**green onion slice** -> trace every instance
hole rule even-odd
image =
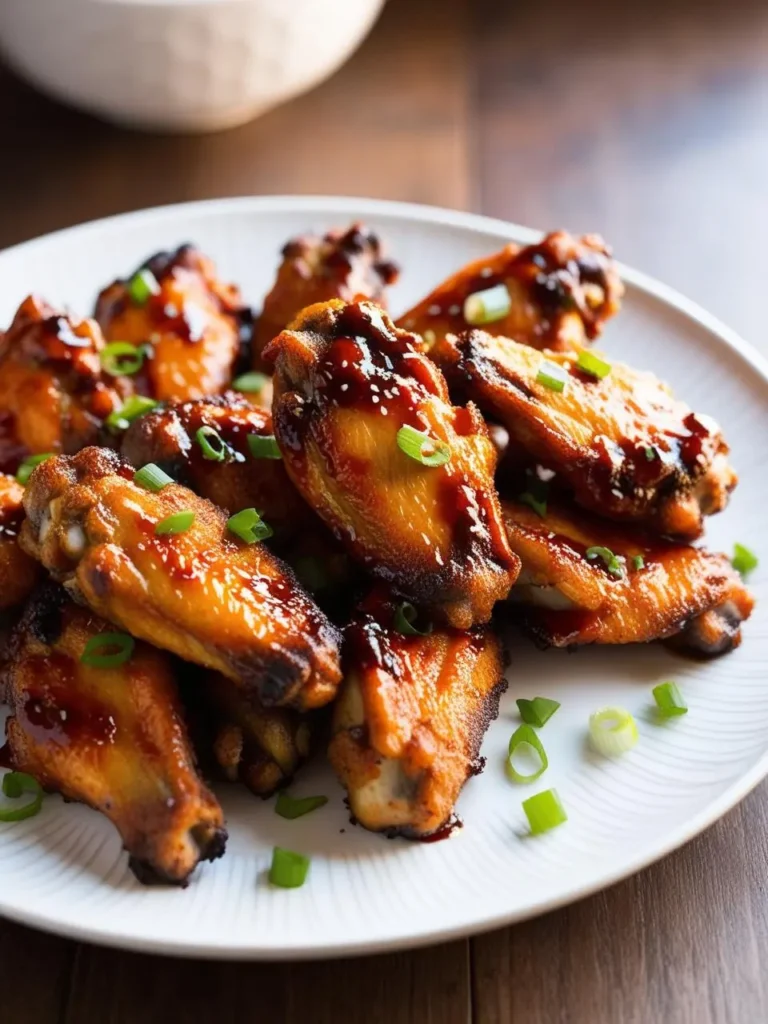
[[[759,561],[756,555],[749,549],[745,546],[739,543],[734,543],[734,554],[731,560],[732,567],[742,575],[745,576],[758,567]]]
[[[531,783],[537,780],[548,767],[548,759],[544,748],[538,736],[531,725],[523,724],[515,731],[510,739],[506,769],[510,778],[519,783]],[[522,753],[527,759],[533,755],[538,764],[533,771],[527,774],[521,771],[515,766],[514,757]]]
[[[433,627],[431,623],[425,630],[418,629],[414,624],[418,615],[417,609],[411,604],[407,602],[403,602],[396,609],[394,614],[393,625],[396,630],[403,635],[412,635],[425,636],[431,634]]]
[[[105,632],[91,637],[87,642],[80,658],[80,663],[99,668],[114,668],[122,665],[129,661],[135,647],[135,640],[130,634]]]
[[[633,567],[637,572],[645,567],[645,561],[643,555],[636,555],[632,559]]]
[[[152,295],[157,295],[160,291],[160,286],[154,274],[147,268],[143,268],[136,273],[131,279],[128,285],[128,289],[131,300],[137,305],[144,305]]]
[[[518,500],[532,509],[542,518],[546,517],[547,509],[547,502],[546,498],[538,498],[528,490],[519,495]]]
[[[623,566],[616,556],[609,548],[601,546],[594,546],[586,549],[586,556],[588,560],[592,561],[600,558],[609,574],[617,578],[622,578],[624,574]]]
[[[112,412],[105,421],[106,426],[112,431],[127,430],[131,423],[147,412],[156,407],[158,403],[154,400],[145,396],[135,395],[128,398],[121,408]]]
[[[185,510],[170,515],[158,522],[155,527],[155,534],[159,536],[164,535],[173,535],[183,533],[190,529],[195,519],[195,512],[191,510]]]
[[[549,361],[545,360],[540,367],[536,377],[536,382],[543,385],[549,389],[556,392],[563,392],[569,374],[559,365]]]
[[[250,434],[247,438],[248,447],[252,456],[258,459],[269,459],[278,460],[283,457],[275,437],[271,435],[266,436],[255,434]]]
[[[505,284],[501,283],[493,287],[470,294],[464,301],[463,310],[464,319],[469,324],[475,326],[495,322],[504,318],[509,314],[511,307],[511,296]]]
[[[546,832],[567,821],[567,815],[556,789],[549,789],[534,795],[523,802],[522,806],[528,820],[531,834],[536,835]]]
[[[639,736],[636,723],[632,715],[624,709],[617,707],[608,707],[599,710],[591,715],[589,721],[589,733],[591,742],[595,750],[604,756],[611,757],[621,755],[634,747],[638,741]]]
[[[663,718],[677,717],[687,713],[689,709],[683,698],[677,685],[672,680],[660,684],[653,688],[653,694],[657,707],[658,715]]]
[[[26,794],[30,795],[34,798],[22,806],[0,806],[0,822],[11,822],[23,820],[32,817],[41,810],[44,794],[40,783],[30,775],[24,772],[12,771],[4,775],[2,781],[2,794],[11,799],[17,799]]]
[[[294,798],[282,790],[278,795],[274,811],[283,818],[291,820],[301,817],[327,804],[329,799],[325,796],[313,796],[301,798]]]
[[[54,453],[44,453],[26,457],[18,468],[16,475],[17,481],[21,484],[26,485],[32,473],[37,466],[54,456]]]
[[[446,442],[431,437],[428,433],[417,430],[411,426],[405,425],[398,430],[397,437],[397,445],[406,455],[425,466],[433,468],[446,464],[451,459],[451,448]]]
[[[654,461],[657,455],[655,448],[651,446],[647,446],[643,448],[647,461]]]
[[[225,460],[229,452],[229,447],[220,435],[216,429],[208,425],[204,425],[197,430],[195,434],[195,439],[202,451],[203,458],[207,460],[220,462]]]
[[[274,847],[269,876],[269,880],[272,885],[282,888],[297,888],[302,886],[306,880],[310,863],[309,858],[301,854],[278,847]]]
[[[128,342],[117,341],[109,344],[100,352],[100,359],[103,370],[112,376],[129,375],[135,375],[143,365],[147,352],[145,346],[136,346]]]
[[[228,519],[227,528],[234,534],[247,543],[254,543],[268,538],[274,534],[272,528],[262,520],[261,516],[255,508],[248,508],[237,513]]]
[[[524,723],[541,728],[562,705],[557,701],[541,697],[536,697],[531,700],[527,699],[517,699],[516,703]]]
[[[583,372],[598,379],[604,379],[611,371],[611,364],[599,357],[596,353],[586,350],[582,350],[579,354],[577,361],[577,367]]]
[[[159,492],[166,486],[174,482],[172,477],[167,474],[159,467],[155,464],[149,463],[138,470],[134,475],[134,482],[139,485],[153,492]]]
[[[264,374],[256,372],[248,372],[237,377],[231,384],[232,389],[245,393],[259,393],[264,388],[265,384],[269,381],[269,377]]]

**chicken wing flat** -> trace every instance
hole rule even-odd
[[[30,454],[73,452],[96,441],[103,422],[112,412],[121,407],[132,387],[125,378],[114,378],[102,371],[100,356],[105,344],[98,325],[92,320],[79,320],[54,308],[39,298],[30,296],[22,303],[9,329],[0,339],[0,472],[15,472],[22,460]]]
[[[470,326],[464,315],[464,304],[469,296],[499,285],[506,287],[509,298],[509,311],[485,326],[489,332],[513,338],[536,349],[572,350],[588,343],[601,333],[604,322],[619,311],[623,288],[609,249],[598,235],[575,238],[563,230],[548,235],[539,243],[525,247],[510,244],[499,252],[472,262],[451,276],[398,320],[398,326],[421,334],[429,344],[448,335],[463,332]]]
[[[222,810],[197,773],[174,680],[171,657],[145,644],[137,643],[128,661],[116,668],[97,667],[81,661],[89,640],[112,629],[105,621],[72,602],[61,587],[47,583],[31,601],[13,636],[6,672],[8,697],[12,713],[6,724],[6,735],[14,767],[34,776],[44,788],[85,803],[106,815],[118,830],[138,878],[184,884],[199,862],[222,856],[226,840]]]
[[[133,379],[139,392],[160,400],[175,399],[185,400],[223,392],[229,385],[242,348],[250,344],[253,326],[252,312],[243,305],[237,287],[220,281],[213,262],[190,244],[171,252],[162,252],[150,258],[128,279],[115,281],[101,292],[96,303],[95,315],[109,341],[128,342],[138,347],[145,346],[148,356]]]
[[[24,500],[27,517],[22,529],[22,547],[36,558],[83,603],[129,633],[192,662],[221,672],[267,705],[292,704],[302,708],[316,707],[333,699],[340,676],[337,632],[296,582],[294,575],[261,543],[247,544],[228,531],[226,513],[179,484],[169,484],[156,493],[134,483],[134,469],[111,450],[90,448],[75,456],[50,458],[31,474]],[[195,519],[184,533],[156,534],[156,525],[168,516],[191,510]]]
[[[385,258],[380,238],[363,224],[355,223],[346,229],[333,229],[323,236],[303,235],[289,241],[282,251],[282,261],[274,284],[264,301],[263,309],[257,323],[253,354],[257,368],[263,368],[261,355],[267,344],[290,324],[306,306],[334,299],[350,302],[358,298],[369,298],[386,309],[386,288],[397,280],[399,273],[397,265]]]
[[[509,549],[493,483],[496,453],[484,422],[475,407],[452,407],[442,373],[417,347],[418,338],[395,328],[387,315],[375,304],[334,301],[309,308],[269,346],[264,355],[275,363],[274,427],[288,473],[304,497],[367,570],[457,629],[488,621],[495,602],[506,597],[519,568]],[[427,445],[447,444],[451,458],[441,466],[427,465],[405,453],[397,442],[402,426],[429,434]]]
[[[20,548],[18,538],[24,518],[23,499],[24,489],[14,478],[0,473],[0,613],[24,602],[32,591],[40,575],[40,568],[35,561]]]
[[[558,475],[558,481],[571,489],[578,504],[609,518],[644,524],[667,536],[689,540],[701,535],[704,516],[723,510],[737,479],[727,460],[728,449],[718,425],[709,417],[694,412],[654,376],[615,362],[602,380],[579,369],[574,354],[541,353],[513,341],[475,330],[439,342],[431,352],[450,380],[506,427],[513,442]],[[552,378],[552,373],[561,375],[562,390],[556,390],[541,378]]]
[[[741,623],[750,616],[754,600],[725,556],[685,545],[669,543],[549,504],[543,517],[524,504],[503,499],[502,506],[511,546],[522,561],[521,573],[510,599],[524,605],[523,619],[527,628],[545,646],[564,647],[585,644],[625,644],[673,638],[674,645],[704,656],[723,654],[739,644]]]
[[[456,800],[466,780],[483,769],[479,749],[488,726],[498,715],[499,699],[505,688],[501,642],[485,627],[466,632],[440,628],[427,636],[401,634],[394,627],[394,605],[380,603],[375,612],[363,612],[347,629],[345,637],[345,681],[334,709],[333,736],[329,750],[330,762],[348,793],[350,808],[356,820],[367,829],[412,838],[426,837],[440,831],[450,820]]]

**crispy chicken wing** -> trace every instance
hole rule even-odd
[[[571,488],[578,504],[612,519],[644,523],[658,532],[681,539],[695,539],[703,531],[702,517],[724,509],[737,478],[727,459],[728,449],[718,425],[709,417],[693,412],[654,376],[615,362],[602,380],[579,370],[574,354],[538,352],[510,340],[475,330],[438,342],[432,353],[450,380],[505,426],[513,442],[558,475],[558,480]],[[563,373],[564,385],[559,392],[541,381],[539,372],[550,373]]]
[[[337,298],[347,302],[360,298],[369,298],[386,309],[385,290],[398,279],[398,266],[385,258],[379,237],[362,224],[355,223],[345,230],[333,229],[324,236],[304,235],[289,241],[282,251],[282,260],[274,285],[264,301],[263,309],[257,324],[254,347],[255,366],[262,368],[261,354],[268,343],[291,323],[304,307]]]
[[[754,600],[725,556],[685,545],[666,542],[549,503],[543,518],[525,504],[503,499],[502,506],[511,546],[522,561],[521,574],[509,599],[525,604],[524,623],[542,644],[561,647],[591,643],[621,644],[673,638],[675,645],[708,657],[727,652],[740,643],[740,624],[750,616]]]
[[[340,677],[337,635],[333,627],[296,582],[294,575],[261,543],[244,543],[227,529],[227,514],[181,485],[171,483],[155,494],[133,482],[134,468],[110,450],[90,448],[76,456],[51,458],[33,471],[23,500],[28,517],[22,529],[22,547],[36,558],[81,601],[128,632],[191,661],[223,673],[267,705],[289,704],[308,709],[332,700]],[[157,535],[154,527],[169,515],[188,510],[194,512],[194,522],[184,533]]]
[[[563,231],[548,234],[540,243],[522,248],[512,243],[493,255],[472,262],[451,276],[398,320],[398,326],[421,334],[429,344],[450,334],[465,331],[469,325],[464,317],[464,303],[469,296],[498,285],[506,286],[510,301],[509,312],[486,327],[490,333],[503,335],[538,349],[570,350],[588,343],[601,333],[604,322],[618,312],[623,288],[609,249],[598,235],[589,235],[578,239]]]
[[[458,629],[488,621],[495,602],[505,597],[517,574],[517,561],[509,551],[492,479],[497,456],[484,423],[474,406],[452,407],[441,372],[416,348],[417,338],[395,328],[388,316],[371,302],[347,304],[335,301],[306,309],[290,330],[278,335],[264,354],[275,363],[274,429],[290,476],[307,501],[345,544],[349,552],[371,572]],[[405,425],[450,445],[450,461],[432,467],[408,456],[398,445],[398,432]]]
[[[102,371],[100,356],[104,343],[99,326],[92,320],[80,320],[52,307],[38,297],[30,296],[22,303],[8,331],[0,339],[0,472],[14,472],[27,455],[51,452],[73,453],[97,440],[103,421],[120,406],[131,391],[130,382],[123,378],[114,378]]]
[[[160,400],[175,399],[183,400],[221,393],[228,387],[242,349],[250,344],[253,327],[252,313],[242,302],[238,288],[219,280],[214,263],[191,245],[184,245],[173,252],[162,252],[152,257],[129,279],[116,281],[101,292],[97,301],[95,315],[109,341],[120,341],[148,347],[148,356],[134,379],[138,391]],[[131,284],[145,271],[147,285]]]
[[[145,644],[137,643],[128,662],[116,668],[95,667],[81,661],[88,640],[113,628],[90,611],[73,603],[62,588],[47,583],[31,601],[13,636],[6,672],[8,699],[13,713],[5,725],[13,766],[34,776],[44,788],[85,803],[106,815],[119,831],[138,878],[184,884],[199,862],[222,856],[226,839],[222,810],[197,773],[174,680],[171,657]]]
[[[437,832],[449,822],[456,801],[466,780],[481,770],[484,762],[478,757],[482,739],[491,721],[497,717],[500,697],[505,688],[501,643],[488,629],[478,628],[466,633],[442,628],[427,635],[402,636],[393,626],[394,605],[385,601],[367,602],[367,608],[347,629],[345,639],[345,680],[334,710],[333,734],[328,757],[349,795],[349,806],[356,820],[367,829],[418,838]]]
[[[23,500],[24,488],[12,477],[0,473],[0,612],[14,607],[25,601],[34,587],[40,575],[40,567],[19,547],[18,538],[24,517]]]

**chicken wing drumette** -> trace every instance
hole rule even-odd
[[[488,725],[497,717],[500,697],[505,688],[501,642],[487,627],[465,632],[440,628],[427,635],[403,635],[396,629],[396,605],[377,598],[366,607],[345,631],[345,681],[334,709],[333,734],[328,757],[349,795],[349,806],[356,820],[367,829],[416,838],[432,835],[448,823],[464,782],[483,768],[479,750]]]
[[[40,569],[36,562],[20,548],[18,538],[24,518],[23,500],[24,488],[12,477],[0,473],[0,613],[18,605],[25,601],[33,589],[40,575]]]
[[[499,286],[506,289],[509,300],[498,309],[499,315],[485,326],[489,333],[510,337],[538,349],[570,350],[588,343],[601,333],[604,322],[619,310],[623,288],[609,249],[598,235],[575,238],[565,231],[548,234],[541,242],[522,248],[511,243],[499,252],[472,262],[451,276],[398,320],[398,325],[423,335],[427,344],[467,329],[469,323],[465,317],[465,302],[471,295]]]
[[[488,621],[495,601],[505,598],[517,574],[517,560],[510,553],[493,484],[496,452],[476,407],[452,407],[442,373],[417,349],[418,338],[395,328],[387,315],[375,304],[333,301],[306,309],[289,330],[276,337],[264,354],[275,363],[274,427],[289,475],[308,502],[367,569],[457,629]],[[400,446],[401,428],[426,433],[419,458],[410,457]],[[429,465],[437,451],[450,454],[447,463]]]
[[[250,344],[253,327],[252,312],[242,304],[240,293],[236,286],[224,283],[219,279],[213,262],[191,245],[185,245],[173,252],[162,252],[150,258],[131,278],[116,281],[101,292],[97,300],[95,314],[108,340],[131,343],[146,354],[143,364],[133,378],[137,391],[160,400],[175,399],[183,400],[221,393],[230,383],[242,349]]]
[[[103,372],[100,355],[105,346],[99,326],[92,320],[80,320],[49,305],[40,298],[30,296],[21,305],[10,328],[0,339],[0,472],[15,472],[22,460],[30,454],[73,452],[96,441],[104,420],[122,405],[132,388],[129,381]]]
[[[87,609],[74,604],[61,587],[48,583],[34,596],[13,635],[6,671],[8,700],[12,711],[5,728],[13,766],[34,776],[44,788],[85,803],[106,815],[118,830],[139,879],[184,884],[201,860],[212,860],[223,854],[226,837],[221,807],[198,776],[176,688],[171,657],[143,643],[136,644],[128,661],[116,667],[99,667],[83,662],[88,642],[113,628]]]
[[[247,543],[228,530],[226,513],[179,484],[168,484],[155,493],[134,482],[134,469],[111,450],[88,448],[76,456],[51,458],[33,471],[24,498],[27,519],[22,529],[22,544],[78,599],[131,634],[193,662],[221,672],[268,705],[291,704],[304,709],[322,705],[333,698],[340,677],[337,632],[297,583],[292,573],[261,543]],[[156,524],[180,512],[193,512],[194,520],[183,533],[157,534]]]

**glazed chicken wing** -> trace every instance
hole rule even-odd
[[[6,669],[8,698],[12,712],[5,729],[14,768],[32,774],[45,789],[59,792],[67,799],[84,802],[107,816],[117,828],[139,879],[184,884],[200,860],[212,860],[222,855],[226,839],[221,807],[196,772],[194,756],[186,731],[169,655],[137,642],[129,660],[118,667],[98,667],[81,661],[89,640],[113,628],[90,611],[73,603],[62,588],[49,583],[33,598],[15,632]]]
[[[448,335],[465,331],[469,325],[464,315],[467,297],[500,285],[507,289],[509,310],[485,326],[490,333],[506,336],[538,349],[570,350],[585,345],[600,334],[604,323],[619,310],[623,288],[609,249],[598,236],[590,235],[578,239],[563,231],[550,233],[539,243],[522,248],[512,243],[493,255],[472,262],[451,276],[398,320],[398,326],[422,334],[428,345]]]
[[[367,829],[417,838],[436,833],[448,823],[465,780],[482,770],[483,761],[478,756],[484,733],[498,713],[500,696],[505,688],[501,643],[488,629],[478,628],[466,633],[443,628],[426,635],[403,635],[394,628],[393,605],[381,601],[374,612],[364,611],[347,629],[345,640],[345,681],[334,709],[333,736],[329,750],[330,761],[347,791],[353,817]]]
[[[506,427],[513,444],[557,474],[581,506],[613,519],[645,524],[661,534],[688,540],[700,536],[703,516],[722,511],[736,482],[719,426],[711,418],[693,412],[654,376],[615,362],[602,380],[578,369],[575,354],[541,353],[513,341],[474,330],[438,343],[431,353],[451,381]],[[562,390],[551,387],[552,374],[561,376]]]
[[[160,400],[175,399],[183,400],[221,393],[229,386],[242,348],[250,344],[253,322],[251,311],[243,306],[238,287],[220,282],[213,262],[191,245],[184,245],[175,251],[159,253],[148,260],[131,278],[116,281],[101,292],[97,301],[95,315],[109,341],[127,342],[143,349],[147,357],[133,379],[139,392]]]
[[[388,316],[371,302],[346,304],[336,301],[311,307],[271,344],[264,355],[275,362],[274,426],[288,473],[304,497],[367,570],[458,629],[488,621],[495,601],[505,598],[517,574],[517,561],[509,551],[492,479],[497,456],[481,416],[474,407],[452,407],[441,372],[418,350],[415,336],[396,330]],[[442,465],[424,464],[401,449],[397,440],[402,426],[427,433],[425,453],[447,443],[451,457]]]
[[[24,488],[12,477],[0,473],[0,613],[14,607],[25,601],[34,587],[40,575],[40,567],[19,547],[18,538],[24,517],[23,500]]]
[[[98,326],[93,320],[80,320],[56,309],[37,297],[31,296],[21,304],[10,328],[0,339],[0,472],[15,472],[24,458],[31,454],[74,452],[97,440],[103,421],[121,405],[131,390],[131,384],[123,378],[114,378],[102,371],[100,356],[105,344]]]
[[[267,705],[290,704],[306,709],[332,700],[340,677],[337,633],[283,564],[261,543],[247,543],[228,530],[226,513],[179,484],[168,484],[155,493],[134,482],[134,468],[110,450],[90,448],[76,456],[51,458],[34,470],[25,493],[26,521],[22,529],[22,545],[82,602],[128,632],[190,661],[221,672]],[[194,513],[194,521],[183,533],[157,534],[156,524],[182,511]]]

